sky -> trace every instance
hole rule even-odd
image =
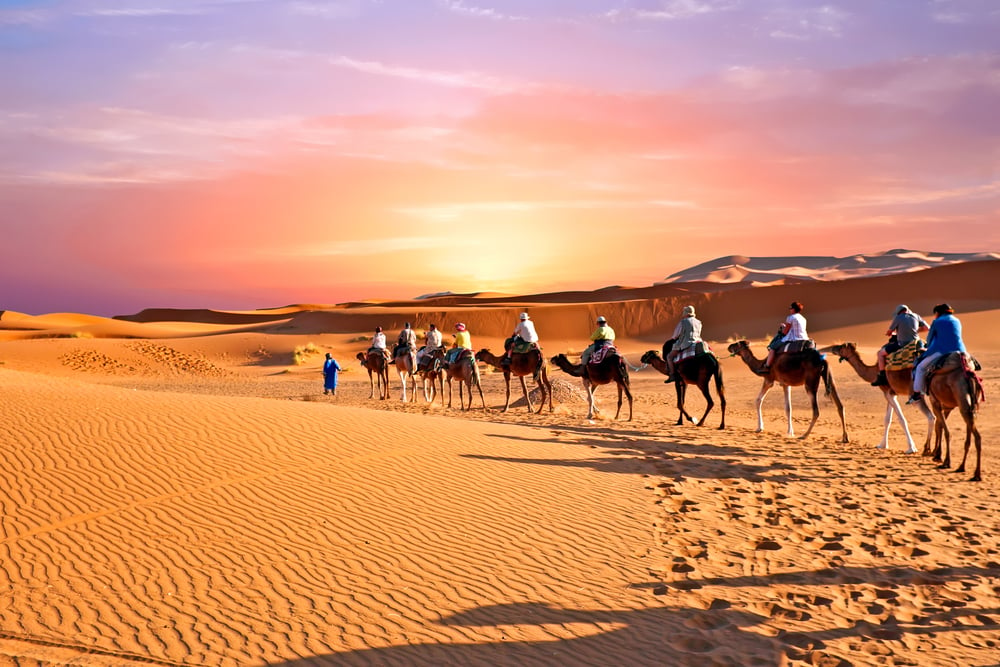
[[[1000,251],[1000,1],[979,0],[0,0],[0,310],[126,315],[147,307],[241,309],[478,291],[521,294],[654,283],[683,268],[725,255],[849,255],[905,248],[938,252]]]

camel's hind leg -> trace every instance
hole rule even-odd
[[[963,401],[959,408],[966,426],[966,435],[962,460],[955,472],[964,472],[971,442],[974,437],[976,449],[976,469],[973,476],[969,481],[981,481],[981,436],[975,422],[975,415],[973,407],[966,402]]]
[[[698,386],[702,393],[706,401],[707,406],[701,418],[697,423],[698,426],[702,426],[705,422],[709,413],[710,413],[714,406],[714,402],[711,396],[708,379],[707,376],[704,380],[700,380]]]
[[[806,387],[807,395],[809,396],[812,409],[812,418],[808,427],[801,437],[801,439],[807,438],[810,434],[818,420],[819,412],[817,396],[818,385],[814,388],[808,385]],[[791,425],[790,404],[789,405],[789,427],[791,430]]]
[[[529,413],[535,412],[534,411],[533,405],[528,392],[526,382],[524,376],[519,376],[519,380],[521,385],[523,394],[526,402]],[[509,399],[509,388],[508,390],[508,401]],[[544,399],[544,393],[543,395],[543,401]]]
[[[915,454],[917,450],[901,407],[898,402],[897,395],[887,393],[887,410],[885,420],[885,430],[882,442],[878,446],[879,449],[888,449],[888,444],[889,432],[893,414],[897,415],[908,446],[904,453],[907,454]]]

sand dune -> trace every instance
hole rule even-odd
[[[308,304],[246,314],[245,322],[172,310],[157,322],[4,313],[0,320],[0,496],[5,557],[0,568],[0,663],[103,665],[494,665],[498,664],[775,665],[982,665],[995,663],[1000,644],[1000,513],[994,501],[1000,489],[1000,419],[993,404],[1000,392],[1000,305],[995,288],[999,262],[984,261],[894,276],[600,302],[611,290],[593,293],[593,301],[490,303],[472,306],[326,308]],[[953,301],[982,363],[987,399],[977,419],[985,442],[983,483],[938,467],[926,457],[907,456],[899,425],[893,424],[886,452],[875,449],[884,432],[885,399],[846,365],[834,364],[836,384],[846,406],[851,443],[843,444],[832,403],[823,398],[817,430],[807,441],[787,438],[780,395],[765,400],[765,433],[756,433],[753,401],[761,382],[737,359],[725,357],[726,328],[762,328],[752,344],[758,353],[784,302],[804,288],[811,333],[821,344],[853,340],[871,364],[893,305]],[[353,357],[376,322],[468,320],[477,346],[497,349],[523,303],[530,303],[547,352],[580,353],[597,311],[621,318],[620,347],[633,364],[672,329],[677,308],[695,298],[725,372],[728,428],[718,431],[718,406],[702,428],[677,425],[674,392],[652,368],[632,372],[635,419],[615,422],[613,388],[597,390],[602,412],[589,422],[579,382],[553,369],[556,409],[529,415],[514,384],[514,409],[503,414],[503,375],[483,369],[487,411],[400,400],[395,376],[388,401],[368,400],[369,380]],[[322,395],[319,368],[326,351],[345,367],[337,397]],[[805,393],[795,389],[792,412],[797,433],[809,422]],[[928,427],[913,408],[905,408],[912,436],[922,446]],[[954,414],[950,421],[960,452],[965,430]],[[690,411],[701,414],[703,398],[688,394]],[[63,335],[90,327],[91,337]]]
[[[735,282],[752,282],[763,284],[785,281],[794,283],[818,280],[840,280],[858,277],[871,277],[913,272],[946,265],[1000,259],[1000,253],[937,253],[922,251],[898,249],[881,253],[852,255],[848,257],[809,256],[787,257],[749,257],[738,255],[721,257],[675,273],[664,279],[664,283],[699,281],[728,283]]]

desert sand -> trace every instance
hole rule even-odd
[[[419,301],[297,306],[249,312],[158,310],[119,320],[76,314],[0,315],[0,490],[3,554],[0,576],[0,664],[145,665],[996,665],[1000,659],[1000,414],[999,261],[984,261],[898,275],[732,290],[673,285],[529,296],[451,295]],[[948,299],[956,308],[972,351],[982,363],[986,397],[977,417],[984,444],[982,483],[911,454],[894,422],[887,451],[875,449],[884,429],[885,400],[845,364],[833,364],[852,441],[843,445],[833,403],[822,397],[818,427],[806,441],[787,436],[779,390],[765,400],[765,432],[757,434],[753,402],[761,381],[724,350],[733,336],[749,338],[758,355],[791,297],[805,301],[811,334],[820,346],[850,340],[872,364],[896,302],[907,302],[929,320],[932,304]],[[619,331],[619,347],[636,367],[644,350],[659,348],[686,303],[694,303],[724,370],[728,409],[722,432],[717,407],[702,426],[678,425],[673,389],[651,368],[632,371],[635,419],[614,421],[614,388],[597,389],[602,413],[590,421],[579,381],[551,368],[556,410],[529,415],[521,398],[503,414],[503,376],[483,369],[487,411],[418,401],[403,404],[395,374],[388,400],[369,399],[369,379],[354,357],[378,322],[392,335],[403,321],[469,324],[475,346],[497,350],[521,309],[533,313],[547,354],[580,354],[598,311]],[[323,396],[320,366],[327,351],[344,367],[337,396]],[[805,393],[793,389],[794,428],[801,434],[809,420]],[[928,425],[913,407],[904,408],[916,445],[923,445]],[[950,422],[959,462],[965,429],[956,413]],[[689,391],[689,411],[699,415],[706,403]]]

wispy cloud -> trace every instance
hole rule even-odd
[[[782,8],[774,11],[765,17],[765,24],[773,25],[769,33],[772,38],[806,41],[822,37],[842,37],[846,25],[851,17],[849,13],[830,4],[817,7],[809,7],[799,6]]]
[[[481,241],[470,237],[442,235],[434,236],[384,237],[369,239],[350,240],[304,247],[287,248],[280,251],[280,254],[311,257],[350,256],[366,256],[390,253],[423,250],[440,250],[444,248],[468,248],[480,245]]]
[[[512,92],[524,86],[515,82],[479,72],[430,70],[404,66],[390,65],[376,61],[360,60],[341,55],[328,60],[332,65],[370,74],[419,81],[444,86],[475,89],[498,93]]]
[[[440,4],[450,11],[461,15],[492,20],[519,21],[527,20],[527,16],[507,14],[490,7],[469,6],[462,0],[439,0]]]
[[[608,19],[616,21],[632,20],[641,21],[673,21],[714,14],[729,11],[737,7],[737,3],[732,0],[667,0],[657,9],[618,8],[605,12],[603,16]]]

